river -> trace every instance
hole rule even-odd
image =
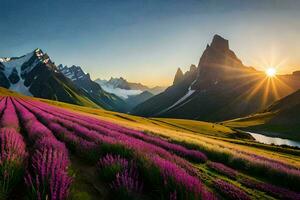
[[[295,147],[299,147],[300,149],[300,142],[298,141],[291,140],[287,139],[283,139],[278,137],[272,137],[261,134],[250,132],[246,132],[249,134],[254,137],[254,139],[258,142],[266,144],[284,145],[292,146]]]

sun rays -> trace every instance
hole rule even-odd
[[[253,71],[249,70],[248,72],[244,73],[239,72],[235,73],[235,68],[233,75],[229,78],[233,80],[233,79],[240,80],[236,86],[232,87],[232,90],[245,90],[242,94],[236,97],[235,103],[244,102],[255,102],[256,105],[250,105],[257,107],[258,110],[264,108],[268,106],[273,102],[292,92],[294,90],[287,84],[289,77],[290,79],[289,75],[281,75],[277,74],[278,67],[276,65],[272,65],[275,67],[269,67],[264,70],[266,71]]]

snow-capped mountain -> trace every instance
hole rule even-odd
[[[127,81],[127,80],[122,77],[118,78],[112,78],[107,82],[108,84],[114,86],[112,87],[118,88],[130,90],[136,90],[145,91],[150,89],[149,87],[144,85],[140,83],[136,83]]]
[[[80,68],[73,66],[70,71],[64,67],[57,68],[55,64],[51,60],[49,56],[40,49],[37,49],[21,57],[0,58],[0,86],[21,93],[25,95],[60,101],[80,105],[105,108],[111,110],[115,110],[122,111],[125,102],[116,96],[105,92],[101,88],[97,83],[91,84],[89,83],[90,79],[88,74],[85,74]],[[60,72],[60,69],[65,70],[66,76]],[[72,70],[73,75],[71,78],[70,74]]]
[[[129,111],[136,106],[141,103],[147,100],[155,95],[160,93],[164,91],[165,87],[156,86],[156,87],[151,88],[140,83],[136,83],[130,82],[125,79],[121,77],[119,78],[111,78],[108,80],[99,79],[99,78],[95,80],[105,91],[116,95],[123,99],[127,104],[129,108]]]
[[[71,80],[74,81],[79,80],[90,79],[90,75],[87,73],[86,75],[84,72],[81,68],[82,67],[73,65],[71,67],[65,66],[64,66],[61,64],[57,66],[59,71],[61,72],[67,77]]]
[[[6,58],[0,58],[0,86],[4,87],[9,89],[29,96],[33,96],[36,92],[32,89],[31,89],[34,83],[37,79],[39,75],[35,72],[42,66],[46,66],[50,70],[55,71],[55,66],[52,62],[47,54],[43,53],[41,49],[37,49],[32,52],[20,57]]]
[[[126,99],[130,96],[138,95],[142,93],[144,91],[140,90],[131,89],[128,87],[127,86],[125,90],[123,86],[122,88],[122,83],[124,83],[124,82],[116,78],[112,78],[108,81],[106,80],[96,79],[95,82],[99,84],[105,91],[116,95],[120,97],[125,100]],[[124,84],[123,85],[124,87]]]
[[[161,92],[166,88],[164,87],[157,86],[153,88],[151,88],[140,83],[136,83],[130,82],[123,78],[124,77],[116,78],[111,77],[109,80],[98,79],[94,80],[106,91],[115,94],[120,97],[126,100],[129,96],[133,96],[138,95],[146,91],[150,93],[155,95]]]

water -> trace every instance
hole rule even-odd
[[[255,140],[261,143],[267,144],[284,145],[300,147],[300,142],[287,139],[284,139],[276,137],[271,137],[256,133],[250,132],[246,132],[248,133],[252,136],[253,136]]]

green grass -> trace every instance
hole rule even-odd
[[[272,124],[268,123],[272,118],[276,116],[277,113],[271,112],[266,112],[248,116],[243,118],[239,118],[222,122],[218,123],[220,124],[229,127],[233,129],[238,128],[244,130],[246,130],[264,134],[273,137],[277,137],[300,141],[300,125],[294,124]]]
[[[230,127],[238,128],[242,128],[256,126],[262,125],[269,121],[276,113],[268,112],[266,113],[262,113],[248,116],[243,118],[239,118],[222,122],[220,124]]]
[[[251,126],[257,126],[262,125],[275,113],[268,113],[255,115],[245,118],[227,121],[220,124],[190,120],[162,118],[146,118],[108,111],[101,109],[91,108],[48,100],[38,99],[39,100],[57,107],[63,108],[85,115],[112,122],[120,125],[139,130],[148,132],[161,137],[167,138],[175,143],[179,143],[203,151],[208,156],[210,160],[215,161],[222,162],[229,165],[233,165],[238,164],[231,158],[241,152],[263,156],[267,158],[277,160],[300,168],[300,150],[289,148],[260,144],[255,142],[247,137],[242,132],[234,130],[237,128],[243,128]],[[72,155],[72,170],[75,176],[70,195],[70,199],[75,200],[80,200],[85,199],[89,200],[100,199],[109,199],[107,190],[108,186],[101,181],[97,175],[95,167],[85,162]],[[210,169],[204,164],[200,164],[196,167],[202,172],[201,177],[205,184],[211,188],[211,181],[218,178],[228,181],[244,190],[254,199],[258,199],[265,194],[259,191],[243,187],[237,180],[233,180]],[[0,89],[1,95],[18,96],[25,98],[32,98],[22,96],[16,93]],[[239,170],[243,176],[250,176],[246,170]],[[261,181],[261,177],[250,174],[253,177]],[[266,199],[274,199],[266,195]]]
[[[72,172],[74,175],[74,180],[71,188],[70,195],[68,199],[71,200],[90,200],[109,199],[108,194],[107,186],[103,183],[102,183],[97,175],[96,168],[92,166],[87,164],[73,155],[71,158],[72,164]]]

